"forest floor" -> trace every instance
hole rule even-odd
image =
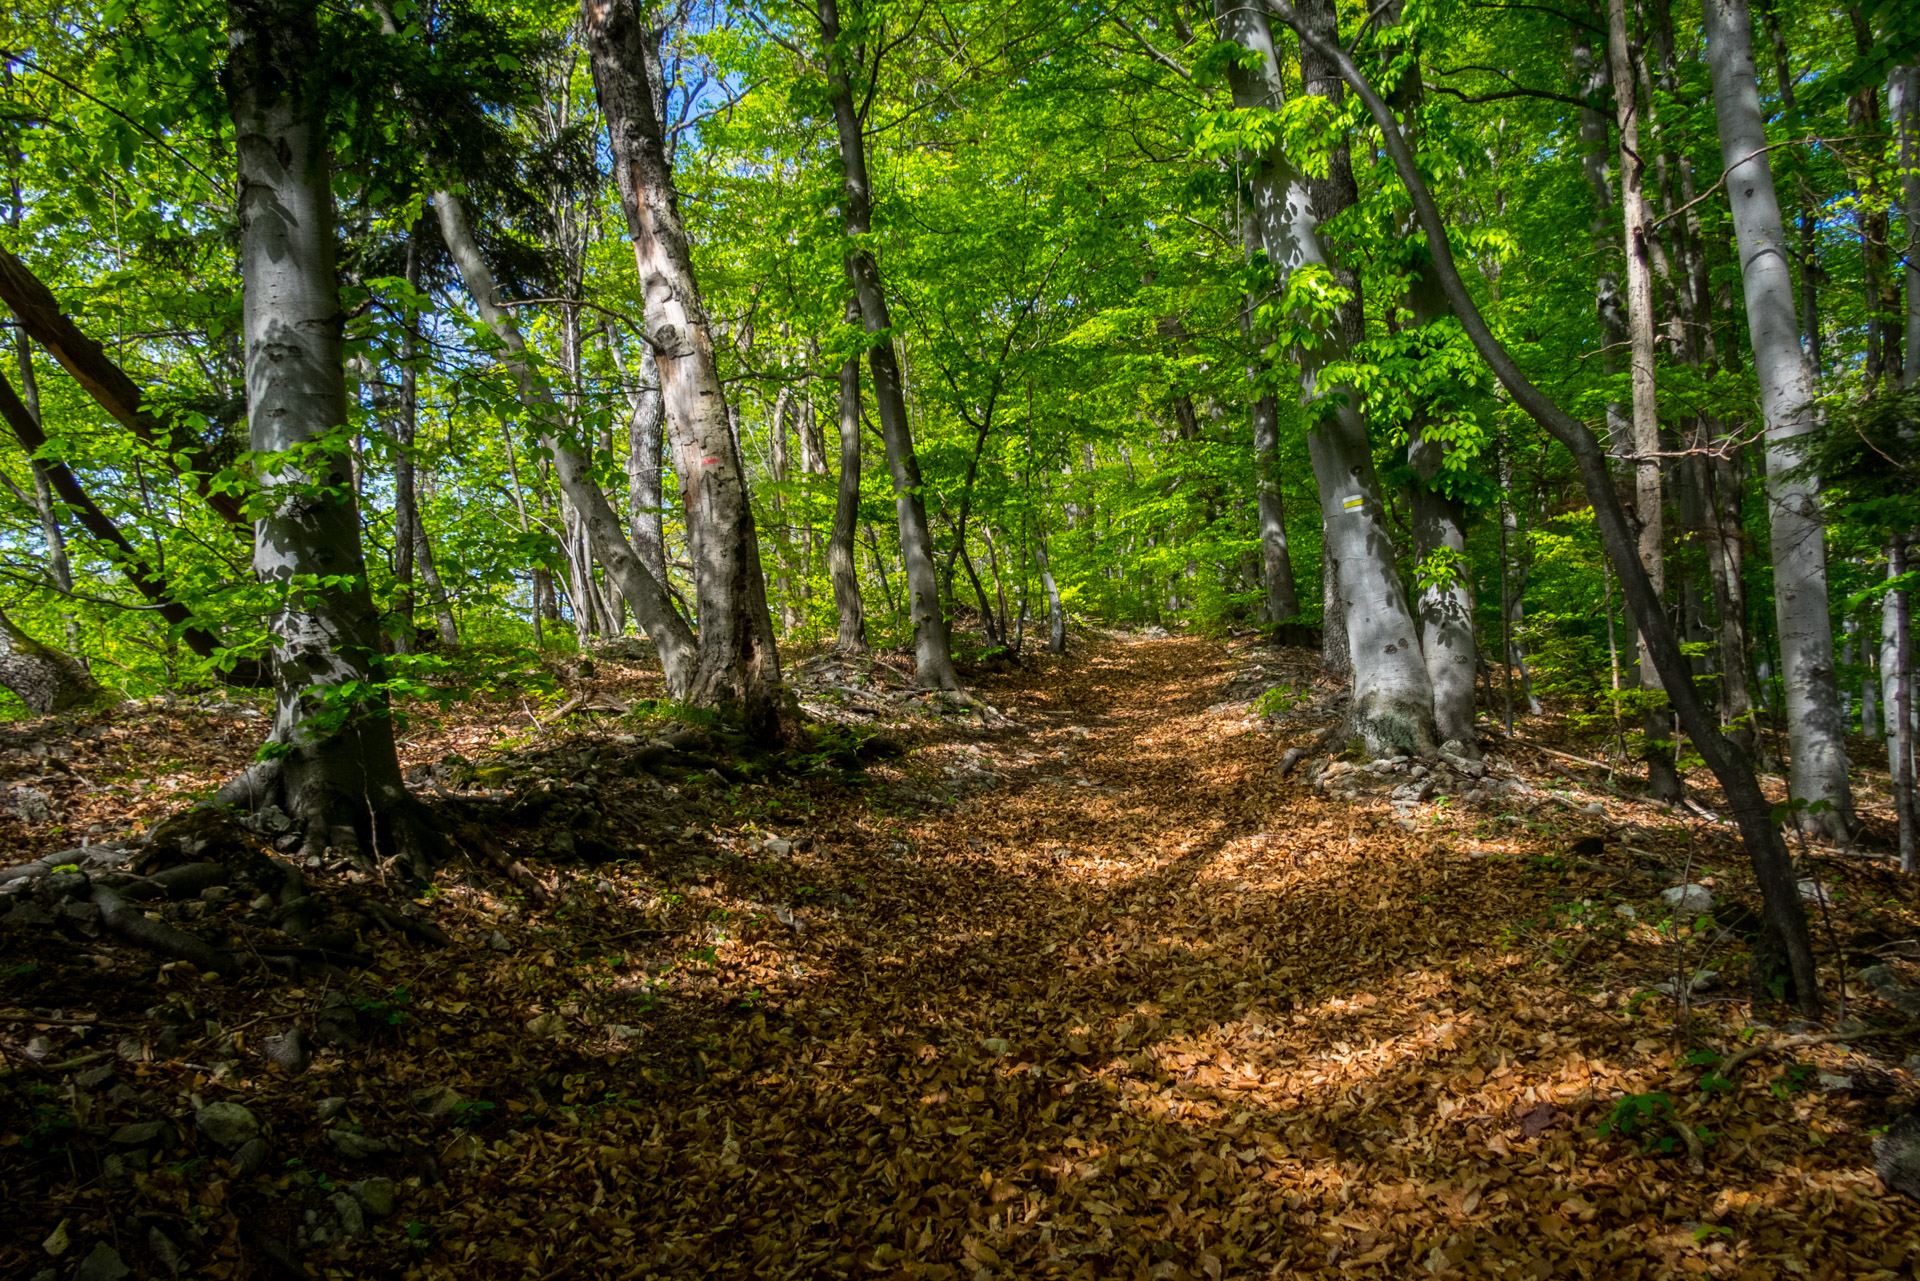
[[[358,932],[222,978],[93,933],[74,899],[15,897],[51,918],[0,919],[0,1276],[105,1281],[131,1276],[1151,1278],[1354,1277],[1912,1277],[1920,1260],[1920,1206],[1880,1186],[1868,1144],[1915,1095],[1899,1003],[1920,951],[1913,888],[1871,858],[1809,854],[1828,895],[1834,977],[1891,959],[1877,997],[1852,988],[1845,1041],[1746,996],[1735,939],[1702,920],[1673,923],[1659,892],[1686,879],[1706,884],[1730,918],[1752,886],[1725,826],[1644,805],[1510,743],[1493,748],[1521,784],[1473,806],[1336,793],[1276,767],[1324,721],[1330,690],[1307,655],[1177,637],[1078,637],[1072,654],[973,678],[993,715],[908,711],[896,677],[835,669],[807,698],[891,730],[906,754],[862,768],[760,774],[683,734],[674,769],[618,709],[650,688],[640,673],[605,664],[562,722],[512,695],[414,726],[403,749],[450,830],[488,848],[421,897],[345,863],[310,870],[311,895]],[[261,720],[228,703],[15,725],[0,737],[17,776],[0,838],[22,858],[150,827],[246,759]],[[274,905],[223,887],[154,914],[274,957]],[[1655,985],[1707,969],[1684,1012]]]

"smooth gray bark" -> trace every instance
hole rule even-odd
[[[716,362],[712,331],[692,263],[690,239],[680,214],[665,122],[661,32],[649,26],[635,0],[581,0],[582,25],[600,109],[607,125],[614,175],[644,301],[644,324],[657,361],[677,480],[687,518],[700,637],[686,697],[697,704],[738,708],[750,734],[765,743],[798,741],[798,706],[784,690],[746,477]],[[651,636],[656,628],[649,616],[669,607],[663,590],[658,599],[633,602]]]
[[[1721,784],[1746,846],[1763,896],[1767,926],[1766,943],[1789,964],[1801,1008],[1814,1012],[1821,1004],[1812,948],[1794,865],[1750,764],[1720,732],[1687,676],[1686,660],[1644,571],[1603,450],[1585,423],[1564,411],[1528,378],[1489,326],[1459,272],[1445,222],[1394,115],[1338,43],[1321,38],[1287,0],[1265,0],[1267,5],[1354,88],[1380,132],[1387,152],[1410,197],[1450,305],[1467,334],[1516,404],[1573,455],[1610,562],[1636,615],[1651,620],[1649,643],[1681,722]]]
[[[43,715],[99,703],[105,694],[83,665],[71,655],[36,641],[0,612],[0,685],[15,694],[32,712]]]
[[[1906,239],[1903,248],[1905,298],[1903,362],[1903,381],[1906,388],[1920,387],[1920,63],[1895,68],[1889,77],[1889,113],[1893,121],[1897,157],[1901,171],[1903,218]]]
[[[1243,339],[1249,346],[1247,369],[1250,401],[1250,419],[1257,497],[1256,513],[1260,544],[1260,581],[1266,595],[1266,622],[1275,625],[1294,619],[1300,612],[1286,525],[1279,456],[1279,401],[1269,388],[1270,366],[1263,353],[1270,336],[1256,331],[1253,317],[1261,299],[1250,293],[1243,300],[1241,323]],[[1250,211],[1242,218],[1244,247],[1249,257],[1264,250],[1257,220]]]
[[[1703,8],[1717,122],[1732,218],[1738,241],[1749,329],[1767,439],[1766,487],[1791,760],[1791,794],[1796,799],[1830,806],[1824,814],[1803,816],[1809,827],[1838,839],[1853,831],[1854,819],[1833,652],[1824,528],[1816,480],[1798,477],[1801,438],[1819,430],[1822,420],[1814,377],[1797,334],[1791,272],[1773,180],[1751,46],[1751,23],[1746,0],[1704,0]]]
[[[815,11],[826,56],[829,101],[833,113],[843,177],[843,224],[850,243],[845,262],[868,338],[868,360],[878,418],[894,489],[909,613],[915,631],[916,681],[926,687],[958,691],[960,683],[952,665],[950,636],[942,604],[918,461],[913,443],[900,364],[892,337],[893,323],[876,259],[862,241],[872,230],[872,191],[865,149],[864,122],[855,105],[835,0],[820,0]]]
[[[500,302],[494,277],[482,254],[462,202],[449,189],[432,193],[439,228],[481,317],[501,343],[500,357],[516,381],[522,403],[538,422],[540,434],[553,455],[554,471],[562,492],[579,513],[595,557],[609,570],[641,625],[654,642],[672,695],[691,698],[698,645],[692,631],[673,607],[660,580],[650,573],[626,538],[621,522],[593,475],[589,461],[568,437],[569,431],[562,408],[535,369],[515,317]]]
[[[1652,242],[1645,192],[1646,154],[1642,146],[1632,47],[1629,42],[1625,0],[1608,0],[1609,58],[1618,142],[1631,390],[1631,438],[1634,456],[1633,474],[1639,557],[1658,599],[1665,596],[1664,503],[1656,380]],[[1649,706],[1642,711],[1649,794],[1660,801],[1679,801],[1685,793],[1674,763],[1670,713],[1663,706]],[[1639,665],[1642,692],[1661,692],[1661,676],[1636,618],[1641,635]]]
[[[836,416],[839,452],[839,471],[834,519],[828,543],[828,564],[837,613],[836,651],[864,654],[868,648],[864,622],[864,608],[855,561],[854,542],[858,519],[862,460],[860,433],[860,362],[857,354],[851,354],[841,363],[836,388]],[[846,321],[851,325],[861,321],[857,303],[849,298]]]
[[[1349,388],[1320,387],[1318,372],[1350,350],[1356,314],[1352,306],[1339,323],[1325,327],[1299,354],[1302,394],[1310,418],[1309,455],[1319,489],[1326,545],[1336,565],[1337,595],[1352,661],[1354,686],[1348,729],[1375,757],[1403,751],[1430,756],[1438,747],[1432,685],[1418,640],[1418,627],[1399,577],[1393,542],[1365,423],[1354,406],[1358,398]],[[1340,275],[1318,236],[1322,216],[1306,180],[1277,146],[1249,164],[1251,198],[1263,246],[1281,277],[1305,269]],[[1282,99],[1279,66],[1265,14],[1232,0],[1217,0],[1215,18],[1221,37],[1259,55],[1258,67],[1229,66],[1229,81],[1238,107],[1270,107]],[[1317,83],[1331,91],[1323,73]]]
[[[274,798],[304,829],[303,854],[356,847],[403,860],[411,872],[423,875],[436,842],[402,782],[384,693],[342,695],[382,679],[379,614],[373,603],[359,537],[359,515],[343,433],[348,416],[328,152],[324,120],[317,4],[312,0],[233,0],[228,9],[230,54],[226,82],[238,171],[239,263],[243,289],[242,321],[251,448],[273,460],[261,479],[272,509],[257,525],[254,566],[278,602],[270,628],[275,638],[276,708],[271,741],[279,748]]]

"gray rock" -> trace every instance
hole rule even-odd
[[[487,940],[487,946],[492,950],[503,953],[511,952],[513,948],[511,941],[501,932],[496,930],[489,933]]]
[[[442,1083],[435,1086],[426,1087],[412,1092],[410,1100],[415,1109],[428,1118],[438,1118],[452,1113],[464,1100],[464,1096],[450,1084]]]
[[[342,1003],[322,1008],[314,1017],[314,1037],[320,1044],[340,1048],[351,1047],[359,1044],[362,1036],[356,1011],[349,1005]]]
[[[281,1033],[263,1038],[262,1051],[269,1061],[290,1075],[297,1075],[304,1072],[310,1064],[311,1056],[301,1029],[297,1025],[291,1026]]]
[[[777,858],[784,858],[789,856],[792,850],[792,842],[781,838],[769,837],[765,841],[763,846],[767,853]]]
[[[1877,990],[1883,987],[1899,984],[1897,974],[1890,965],[1882,963],[1870,966],[1860,971],[1859,978],[1869,988]]]
[[[1675,919],[1684,921],[1710,912],[1714,905],[1714,897],[1706,887],[1692,883],[1673,887],[1661,892],[1661,900],[1670,908]]]
[[[110,1142],[127,1146],[141,1146],[164,1141],[170,1128],[165,1120],[150,1120],[123,1125],[112,1134]]]
[[[345,1110],[348,1100],[340,1095],[323,1099],[319,1101],[316,1108],[319,1121],[324,1123],[332,1120]]]
[[[234,899],[234,890],[228,885],[212,885],[200,891],[199,898],[210,905],[222,905]]]
[[[327,1138],[341,1157],[352,1160],[365,1159],[388,1151],[390,1145],[386,1140],[341,1129],[328,1130]]]
[[[157,1227],[150,1227],[147,1241],[149,1249],[170,1273],[178,1275],[184,1263],[184,1259],[177,1245],[163,1232]]]
[[[1831,906],[1832,902],[1831,891],[1813,879],[1805,879],[1798,882],[1799,893],[1803,901]]]
[[[351,1190],[367,1213],[378,1220],[391,1216],[396,1207],[396,1187],[392,1179],[377,1177],[351,1184]]]
[[[70,900],[85,897],[90,891],[90,880],[84,873],[71,870],[62,870],[51,873],[41,881],[42,892],[50,899]]]
[[[223,1101],[203,1105],[195,1113],[196,1128],[211,1140],[230,1150],[259,1137],[260,1124],[249,1110],[237,1104]]]
[[[51,928],[55,923],[55,918],[31,900],[20,902],[10,913],[0,920],[0,925],[10,930],[22,930]]]
[[[75,1272],[73,1281],[118,1281],[130,1275],[130,1271],[117,1251],[103,1241],[96,1244]]]
[[[1920,1201],[1920,1113],[1910,1113],[1895,1121],[1871,1142],[1876,1172],[1885,1187]]]
[[[294,820],[275,804],[268,804],[256,812],[252,817],[252,824],[258,831],[275,836],[282,835],[291,831],[294,826]]]
[[[346,1236],[356,1237],[364,1234],[366,1229],[364,1212],[359,1202],[350,1192],[339,1192],[332,1195],[331,1202],[335,1215],[339,1221],[342,1231]]]
[[[250,1175],[258,1173],[265,1168],[269,1152],[267,1145],[262,1138],[254,1138],[241,1145],[231,1159],[233,1165],[243,1175]]]
[[[1839,1093],[1851,1091],[1854,1086],[1854,1079],[1849,1075],[1821,1072],[1818,1078],[1821,1089],[1826,1093]]]

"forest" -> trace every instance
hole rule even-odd
[[[1894,0],[997,0],[227,0],[23,0],[0,17],[0,483],[0,1165],[22,1199],[0,1215],[0,1268],[22,1276],[1206,1276],[1906,1276],[1920,1235],[1920,819],[1914,593],[1920,562],[1920,11]]]

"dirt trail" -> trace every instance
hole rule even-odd
[[[181,1241],[199,1224],[204,1277],[260,1276],[261,1239],[292,1241],[317,1275],[431,1278],[1222,1278],[1302,1275],[1540,1278],[1911,1276],[1920,1215],[1873,1180],[1867,1130],[1881,1114],[1805,1087],[1811,1067],[1755,1063],[1732,1092],[1704,1093],[1671,1032],[1671,1007],[1642,997],[1663,961],[1656,934],[1622,927],[1601,880],[1544,856],[1565,853],[1554,806],[1521,825],[1489,812],[1436,812],[1419,832],[1275,776],[1286,742],[1217,707],[1241,659],[1213,641],[1094,642],[980,686],[1011,727],[935,730],[871,785],[754,786],[729,793],[730,818],[621,865],[553,874],[549,904],[529,903],[487,875],[455,874],[427,905],[457,942],[443,951],[383,942],[353,991],[369,1040],[289,1077],[268,1069],[251,1039],[335,1001],[325,984],[168,988],[231,1031],[228,1067],[137,1053],[81,1122],[105,1151],[115,1125],[171,1115],[175,1145],[139,1172],[62,1187],[68,1162],[39,1162],[35,1198],[0,1221],[0,1272],[45,1266],[34,1244],[70,1217],[76,1242],[112,1234],[138,1270],[147,1214]],[[1708,1173],[1596,1130],[1621,1097],[1661,1092],[1713,1138]],[[192,1135],[201,1098],[240,1101],[268,1122],[272,1165],[246,1176]],[[352,1237],[326,1225],[346,1186],[377,1174],[394,1179],[400,1209]],[[1703,1012],[1694,1044],[1728,1048],[1743,1009]],[[34,981],[78,994],[83,979],[65,971]]]
[[[986,692],[1047,729],[1002,733],[987,751],[1010,782],[959,811],[842,831],[836,858],[865,887],[861,904],[820,926],[814,971],[779,1011],[724,1038],[703,1084],[648,1092],[636,1156],[644,1174],[563,1235],[574,1241],[635,1233],[636,1275],[1220,1278],[1334,1269],[1345,1275],[1533,1276],[1776,1275],[1793,1260],[1899,1266],[1917,1218],[1898,1201],[1876,1208],[1862,1135],[1798,1133],[1784,1108],[1727,1127],[1709,1180],[1593,1134],[1612,1092],[1663,1089],[1676,1074],[1670,1041],[1605,1009],[1624,995],[1573,996],[1566,975],[1509,946],[1508,930],[1547,903],[1523,875],[1318,801],[1272,775],[1283,745],[1207,715],[1232,666],[1217,644],[1174,639],[1107,646],[1056,670],[1040,689],[1013,679]],[[566,1246],[543,1230],[522,1239],[549,1267],[580,1269]]]

